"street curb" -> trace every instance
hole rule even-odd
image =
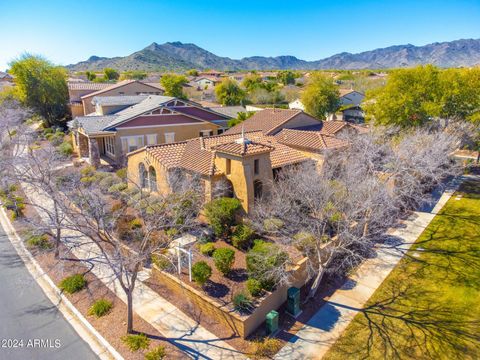
[[[46,274],[32,255],[26,248],[22,240],[16,231],[8,218],[4,209],[0,206],[0,224],[5,228],[7,236],[15,249],[17,253],[24,263],[27,269],[48,298],[52,301],[65,318],[78,334],[91,348],[98,357],[103,360],[111,359],[120,360],[124,359],[109,343],[88,321],[74,306],[69,300],[54,283],[50,277]]]

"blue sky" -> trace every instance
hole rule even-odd
[[[0,0],[0,70],[7,68],[7,63],[24,51],[43,55],[58,64],[68,64],[87,59],[90,55],[107,56],[125,56],[154,42],[180,41],[194,43],[218,55],[234,58],[257,55],[268,56],[293,55],[306,60],[316,60],[344,51],[359,52],[392,45],[411,43],[416,45],[467,38],[480,38],[480,0],[434,1],[427,0],[381,1],[356,0],[330,1],[238,0],[208,1],[183,1],[124,0],[110,1]]]

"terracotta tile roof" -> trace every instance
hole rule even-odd
[[[162,90],[161,87],[145,83],[138,80],[125,80],[112,84],[107,84],[110,86],[102,88],[99,90],[92,93],[87,94],[83,96],[82,95],[82,99],[89,97],[100,95],[107,91],[108,91],[122,87],[129,84],[137,82],[150,87],[153,89],[158,90]]]
[[[302,113],[302,111],[297,109],[265,109],[255,113],[255,114],[241,123],[233,127],[225,132],[227,134],[236,134],[241,133],[243,127],[245,131],[255,131],[259,130],[263,131],[267,136],[274,130],[282,125],[298,114]]]
[[[251,140],[251,144],[247,145],[247,150],[243,149],[244,145],[235,143],[235,140],[239,138],[238,134],[232,135],[220,135],[208,137],[198,138],[179,143],[148,146],[144,150],[153,155],[158,161],[168,168],[176,167],[209,176],[219,172],[215,167],[215,158],[217,152],[225,152],[238,156],[261,153],[266,151],[270,152],[272,168],[276,168],[295,163],[302,162],[309,159],[299,151],[285,145],[278,143],[274,136],[266,136],[260,132],[254,132],[246,133],[246,137]]]
[[[335,135],[341,130],[347,127],[356,131],[361,134],[366,133],[370,130],[366,127],[361,125],[349,123],[349,122],[337,120],[333,120],[331,121],[324,121],[323,124],[322,128],[320,129],[320,133],[327,135]]]
[[[148,146],[145,148],[146,152],[152,155],[163,165],[168,169],[170,168],[177,167],[179,164],[187,144],[186,142],[178,142],[176,143],[166,144],[159,146]]]
[[[105,83],[85,82],[68,82],[68,89],[71,90],[89,90],[96,91],[104,89],[111,86],[113,85],[110,83]]]
[[[276,134],[276,138],[279,143],[293,147],[315,151],[320,151],[328,149],[339,149],[348,146],[348,142],[333,136],[323,134],[318,131],[307,131],[291,129],[283,129],[280,133]]]
[[[242,143],[238,142],[234,142],[226,143],[214,146],[212,149],[219,152],[235,155],[241,155],[239,156],[247,155],[251,155],[263,153],[272,151],[275,147],[268,145],[251,141]]]

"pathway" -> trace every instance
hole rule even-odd
[[[140,281],[138,281],[135,288],[133,297],[134,301],[133,307],[135,312],[159,331],[169,341],[193,358],[206,359],[245,359],[244,355],[207,330],[191,317],[166,300]],[[117,295],[120,299],[126,303],[126,296],[115,277],[113,272],[107,264],[105,259],[96,246],[87,238],[81,234],[69,229],[62,230],[63,241],[75,257],[93,266],[91,272]],[[48,195],[40,190],[30,187],[26,184],[21,185],[30,202],[42,204],[42,206],[54,206]],[[47,214],[41,214],[47,222]]]
[[[389,234],[392,241],[385,243],[378,247],[376,257],[365,261],[340,289],[338,289],[318,311],[289,341],[274,358],[280,360],[320,359],[329,349],[341,335],[354,317],[393,269],[431,221],[449,199],[458,187],[460,182],[455,183],[441,195],[438,201],[429,212],[415,212],[404,222],[403,227],[392,230]]]

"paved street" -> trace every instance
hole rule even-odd
[[[11,244],[4,230],[0,224],[0,359],[17,360],[30,359],[35,360],[74,359],[85,360],[97,358],[88,345],[81,339],[70,325],[58,311],[55,305],[48,299],[27,270]]]

